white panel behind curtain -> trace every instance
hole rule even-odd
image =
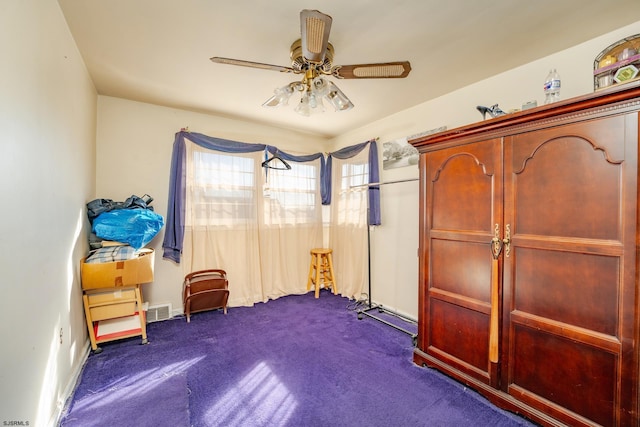
[[[369,173],[368,166],[368,150],[364,150],[354,157],[342,160],[334,157],[332,161],[332,198],[329,243],[333,251],[334,270],[339,294],[351,298],[359,298],[364,289],[367,276],[368,255],[367,240],[367,209],[368,203],[367,186]]]
[[[320,160],[303,163],[290,162],[292,170],[268,170],[267,176],[261,165],[265,153],[225,153],[207,150],[187,141],[187,182],[185,218],[185,233],[182,264],[185,273],[207,268],[220,268],[227,271],[230,291],[229,306],[247,306],[285,295],[305,293],[309,259],[309,249],[322,245],[322,230],[320,184]]]

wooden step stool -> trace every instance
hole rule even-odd
[[[332,249],[320,248],[315,248],[310,251],[311,259],[307,285],[307,291],[310,291],[312,283],[315,288],[315,298],[319,298],[319,293],[321,286],[328,287],[330,284],[334,294],[337,294],[337,287],[334,274],[332,259]]]

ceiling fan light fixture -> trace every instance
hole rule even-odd
[[[345,94],[333,83],[321,76],[317,76],[311,79],[307,79],[300,82],[293,82],[286,86],[276,89],[274,95],[262,105],[265,107],[277,107],[283,105],[287,105],[289,99],[293,93],[297,91],[301,92],[301,99],[293,111],[304,116],[309,116],[313,114],[325,112],[325,107],[323,102],[323,98],[327,100],[333,107],[337,111],[346,111],[353,108],[353,104]]]
[[[354,107],[353,103],[349,99],[334,83],[330,83],[329,91],[326,97],[329,101],[336,111],[345,111],[349,110]]]
[[[318,95],[312,91],[307,91],[303,93],[303,94],[298,104],[294,110],[295,112],[304,116],[309,116],[312,114],[321,113],[325,111],[324,105],[322,101],[322,97]]]
[[[306,93],[301,97],[300,101],[294,110],[297,113],[304,116],[310,116],[311,114],[311,108],[309,104],[309,98],[307,94]]]
[[[317,95],[313,93],[312,92],[309,96],[309,104],[312,109],[313,114],[314,113],[322,113],[326,110],[322,101],[322,97]]]
[[[329,91],[330,86],[326,79],[320,76],[313,78],[311,85],[311,91],[319,97],[323,97],[327,95]]]
[[[293,87],[295,86],[293,83],[274,90],[274,95],[261,105],[264,107],[278,107],[282,105],[288,105],[288,101],[294,92],[295,88]]]

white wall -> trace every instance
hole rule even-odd
[[[525,101],[536,100],[540,106],[544,102],[542,88],[544,80],[550,68],[557,68],[562,80],[561,98],[564,99],[593,92],[593,65],[595,57],[609,45],[623,38],[640,33],[640,21],[633,24],[584,43],[455,91],[446,95],[370,124],[334,139],[331,144],[334,149],[366,141],[374,137],[379,137],[379,151],[385,142],[444,126],[450,129],[482,120],[482,116],[476,109],[477,104],[489,106],[498,103],[504,111],[519,108]],[[411,317],[417,318],[417,286],[418,264],[417,258],[418,236],[418,183],[388,185],[381,188],[382,226],[376,227],[372,233],[372,299]],[[418,178],[418,167],[383,170],[381,164],[381,181]],[[470,73],[474,69],[470,63]]]
[[[56,0],[0,1],[0,160],[2,212],[0,216],[0,245],[2,270],[0,308],[0,422],[20,421],[33,426],[43,426],[54,422],[87,353],[88,341],[79,281],[79,260],[87,251],[86,239],[87,227],[85,204],[94,195],[96,93]]]
[[[244,142],[270,144],[293,154],[309,154],[324,150],[325,140],[300,133],[247,122],[130,101],[112,97],[98,96],[98,113],[96,191],[97,197],[123,201],[133,194],[140,196],[146,193],[155,198],[151,206],[166,219],[170,162],[175,133],[186,126],[191,131],[222,138]],[[148,246],[155,249],[155,279],[153,283],[143,285],[144,298],[150,305],[171,303],[174,311],[182,312],[182,299],[181,295],[183,278],[186,273],[181,266],[162,258],[163,229]]]

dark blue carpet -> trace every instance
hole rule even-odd
[[[150,345],[140,345],[140,338],[103,344],[103,352],[89,356],[73,397],[61,421],[61,426],[172,426],[270,426],[525,426],[534,425],[524,419],[495,407],[473,391],[437,372],[412,364],[412,344],[410,336],[370,318],[358,320],[356,312],[348,309],[349,300],[323,291],[319,300],[311,294],[285,297],[250,307],[230,308],[227,315],[217,311],[194,314],[189,325],[184,318],[149,324],[147,329]]]

